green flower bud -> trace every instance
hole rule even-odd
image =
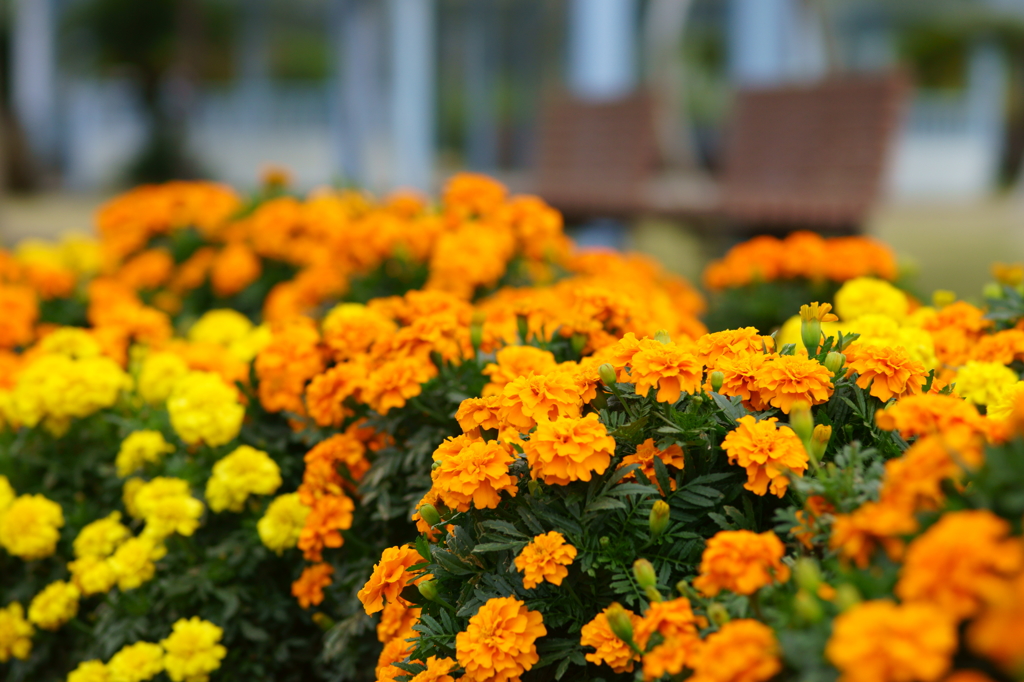
[[[528,489],[531,495],[536,498],[542,496],[543,490],[541,484],[537,479],[531,479],[528,483]]]
[[[801,320],[801,340],[809,355],[813,356],[817,354],[821,339],[821,323],[818,319]]]
[[[983,289],[983,295],[986,299],[993,300],[999,300],[1005,297],[1003,288],[999,283],[991,282],[985,285]],[[942,302],[947,305],[950,303]]]
[[[815,427],[814,420],[810,407],[806,402],[796,402],[792,408],[790,414],[789,426],[805,444],[809,442]]]
[[[654,603],[663,601],[663,598],[661,594],[655,586],[649,586],[644,589],[645,594],[650,602]]]
[[[824,612],[821,603],[812,594],[805,590],[801,589],[797,593],[794,598],[793,607],[796,614],[803,622],[810,623],[818,623],[824,616]]]
[[[432,527],[441,523],[441,518],[435,506],[428,503],[420,506],[418,510],[421,518]]]
[[[649,516],[649,526],[652,537],[657,539],[667,528],[670,521],[670,506],[663,500],[659,500],[654,503]]]
[[[639,585],[643,588],[653,587],[657,585],[657,577],[653,566],[650,561],[642,558],[635,561],[633,565],[633,573]]]
[[[615,385],[617,382],[617,376],[614,368],[610,363],[601,364],[598,369],[601,380],[604,384],[610,387]]]
[[[599,544],[602,549],[607,549],[610,545],[610,540],[608,536],[601,536],[599,539]]]
[[[840,610],[844,612],[862,602],[862,598],[856,587],[848,583],[840,584],[836,589],[836,595],[833,602]]]
[[[821,574],[817,562],[809,557],[802,557],[796,560],[793,573],[795,581],[799,588],[813,594],[816,592],[821,582]]]
[[[316,612],[311,617],[313,621],[321,630],[325,632],[331,629],[335,625],[335,621],[326,614],[320,612]]]
[[[725,378],[724,373],[719,370],[716,370],[710,373],[709,379],[712,391],[716,393],[720,392]]]
[[[663,329],[656,332],[654,336],[654,340],[664,344],[670,343],[671,339],[669,333]]]
[[[632,644],[633,640],[633,629],[632,624],[623,607],[618,602],[614,602],[608,608],[606,612],[606,618],[612,632],[620,639],[625,642]]]
[[[589,339],[585,334],[574,333],[571,338],[571,343],[574,353],[581,354],[586,346]]]
[[[429,601],[435,601],[438,596],[438,590],[436,581],[431,580],[422,582],[417,585],[418,590],[423,597]]]
[[[482,344],[483,340],[483,332],[484,316],[478,312],[473,315],[469,330],[471,343],[474,350],[478,350]]]
[[[825,453],[832,434],[832,426],[819,424],[815,426],[811,437],[810,446],[810,454],[816,461],[820,462]]]
[[[725,607],[721,603],[713,602],[707,608],[707,615],[710,621],[719,627],[730,621],[731,617]]]
[[[837,375],[843,367],[846,361],[846,356],[840,352],[830,351],[826,356],[824,365],[833,376]]]

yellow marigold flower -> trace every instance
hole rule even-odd
[[[762,354],[766,344],[770,344],[770,337],[762,337],[755,327],[745,327],[740,329],[726,330],[704,335],[697,340],[698,357],[702,364],[708,367],[713,367],[720,358],[732,358],[740,355],[755,354]]]
[[[800,440],[788,426],[777,427],[777,418],[771,418],[758,421],[750,414],[737,420],[737,428],[727,434],[722,443],[722,449],[727,453],[730,463],[744,467],[748,476],[744,488],[762,496],[768,492],[769,486],[772,493],[780,497],[784,495],[789,483],[787,471],[801,477],[808,467],[808,456]]]
[[[189,619],[180,619],[172,625],[172,634],[160,642],[165,652],[163,660],[164,669],[173,682],[207,682],[210,673],[218,669],[227,653],[226,648],[219,643],[223,635],[223,630],[214,624],[196,617]]]
[[[825,650],[825,655],[841,672],[840,682],[903,682],[910,680],[933,682],[940,680],[949,668],[952,656],[957,648],[957,634],[954,620],[940,608],[926,603],[897,605],[887,600],[876,600],[858,604],[836,618],[833,623],[832,633]]]
[[[146,483],[142,478],[134,477],[126,480],[123,486],[122,500],[129,515],[133,518],[138,519],[142,518],[139,512],[136,504],[136,500],[138,493]]]
[[[538,638],[547,634],[541,613],[528,610],[523,602],[511,597],[489,599],[469,621],[467,630],[456,635],[456,654],[458,662],[465,670],[464,678],[473,682],[511,682],[518,679],[523,672],[530,670],[539,659],[535,643]]]
[[[567,566],[571,565],[577,554],[577,548],[566,543],[563,535],[556,530],[537,536],[523,548],[515,560],[515,566],[523,574],[523,586],[529,590],[546,581],[559,586],[568,574]]]
[[[984,594],[1024,567],[1024,547],[1017,538],[1009,539],[1010,524],[986,510],[945,513],[938,522],[908,546],[895,592],[903,602],[926,602],[942,608],[953,619],[969,618],[979,610]]]
[[[231,343],[228,347],[230,354],[238,360],[248,364],[271,342],[273,335],[270,327],[267,323],[255,327],[247,334]]]
[[[902,320],[907,316],[909,309],[909,301],[904,293],[888,282],[870,277],[859,277],[848,281],[837,291],[834,298],[836,311],[842,319],[847,321],[854,320],[866,314],[882,314],[897,320]]]
[[[695,393],[699,391],[703,376],[703,366],[693,351],[681,347],[674,343],[646,342],[641,340],[641,349],[631,358],[631,367],[630,380],[635,383],[635,390],[638,395],[647,396],[651,387],[658,386],[657,401],[671,403],[677,402],[682,392]]]
[[[592,413],[583,418],[572,418],[566,417],[540,423],[530,437],[524,448],[530,467],[532,477],[553,485],[566,485],[577,480],[590,481],[593,473],[604,474],[615,451],[615,439],[610,436],[596,414]]]
[[[1010,674],[1021,670],[1024,665],[1024,571],[1012,579],[1004,582],[985,596],[985,606],[968,627],[966,638],[971,650],[993,661]]]
[[[199,343],[210,343],[225,347],[229,347],[234,343],[246,337],[254,327],[251,321],[243,314],[233,309],[215,309],[205,312],[192,326],[187,333],[189,341]]]
[[[34,629],[24,616],[24,610],[20,603],[13,602],[0,609],[0,663],[6,663],[12,657],[24,660],[28,658],[31,651]]]
[[[109,682],[109,672],[106,666],[100,660],[90,660],[81,663],[68,675],[67,682]]]
[[[149,352],[145,358],[138,376],[137,388],[140,396],[149,404],[156,405],[164,403],[170,395],[172,390],[177,382],[189,373],[189,368],[185,360],[178,355],[170,352]]]
[[[917,528],[917,523],[912,513],[902,506],[872,502],[868,502],[850,514],[836,515],[833,525],[830,540],[830,548],[838,550],[842,558],[854,561],[859,568],[866,568],[879,545],[884,549],[891,559],[897,560],[902,556],[904,545],[901,536],[914,532]]]
[[[899,346],[895,347],[857,344],[847,352],[849,372],[857,374],[856,384],[863,389],[870,389],[870,394],[885,402],[893,398],[901,398],[907,395],[919,394],[926,380],[927,372],[923,364],[912,358],[904,347]]]
[[[1014,406],[1024,395],[1024,381],[1018,381],[1007,388],[1001,393],[999,397],[986,406],[986,413],[989,418],[999,420],[1005,420],[1009,418],[1013,412]],[[3,494],[0,490],[0,509],[2,509],[2,498]]]
[[[118,476],[123,478],[143,467],[148,463],[158,464],[164,455],[174,452],[174,447],[165,440],[161,432],[154,430],[139,430],[130,434],[122,442],[115,461]]]
[[[61,354],[73,359],[78,359],[102,355],[101,347],[92,334],[84,329],[73,327],[61,327],[41,339],[37,347],[41,351],[47,353]]]
[[[411,678],[409,682],[454,682],[454,678],[449,674],[456,665],[456,661],[447,657],[439,658],[430,655],[425,662],[426,669],[418,673]]]
[[[578,387],[572,374],[564,371],[554,371],[548,374],[523,376],[511,380],[502,390],[499,406],[499,420],[515,427],[522,433],[529,432],[536,424],[562,417],[579,417],[582,403]]]
[[[376,629],[379,642],[386,643],[396,638],[407,639],[417,635],[412,628],[419,620],[421,609],[398,602],[392,602],[385,605]]]
[[[68,570],[71,574],[72,581],[84,596],[106,593],[117,583],[117,576],[111,563],[108,559],[93,555],[87,555],[67,564]]]
[[[264,545],[279,555],[285,550],[296,546],[302,529],[311,508],[301,504],[299,493],[291,493],[277,497],[269,504],[265,513],[257,524],[257,530],[260,538]]]
[[[149,581],[155,574],[155,562],[166,555],[166,548],[161,544],[157,544],[151,539],[144,537],[137,537],[128,540],[122,544],[108,561],[109,565],[117,579],[117,584],[122,591],[134,589]]]
[[[701,644],[698,631],[699,625],[688,599],[682,597],[669,601],[652,603],[634,632],[634,638],[640,649],[646,649],[652,636],[658,632],[664,641],[643,656],[643,672],[646,680],[653,680],[668,674],[674,675],[680,673],[685,664],[691,667],[690,660]]]
[[[839,320],[835,314],[831,313],[832,305],[828,303],[813,302],[813,303],[802,305],[800,308],[799,315],[802,321],[834,322]]]
[[[700,574],[694,581],[694,586],[707,596],[714,596],[724,589],[739,594],[748,595],[773,582],[783,583],[789,580],[790,570],[781,560],[785,552],[783,544],[772,531],[759,534],[747,530],[736,531],[721,531],[707,541],[699,569]]]
[[[586,660],[596,664],[604,663],[617,673],[632,672],[635,661],[640,660],[640,656],[625,642],[613,633],[607,621],[607,607],[581,629],[581,646],[594,648],[596,652],[585,654]],[[635,631],[642,619],[635,613],[627,609],[623,609]]]
[[[434,488],[445,505],[453,509],[468,511],[471,502],[479,509],[487,508],[494,509],[499,505],[501,492],[507,492],[513,496],[518,492],[517,480],[508,473],[509,467],[515,460],[511,447],[496,441],[471,441],[453,453],[442,446],[435,451],[433,458],[439,464],[430,472]]]
[[[623,467],[633,464],[639,464],[639,470],[651,481],[658,485],[654,460],[659,458],[668,467],[683,469],[685,464],[682,448],[677,444],[673,444],[664,450],[657,449],[653,438],[648,438],[638,446],[635,453],[624,457],[621,463]],[[624,478],[636,478],[635,472],[631,472]],[[677,487],[673,478],[669,483],[673,490]],[[669,491],[661,491],[664,496]]]
[[[782,670],[782,665],[779,659],[779,645],[771,628],[755,620],[741,619],[727,622],[716,632],[708,636],[703,645],[697,649],[689,665],[695,672],[689,679],[693,682],[762,682],[770,679]]]
[[[758,369],[756,386],[761,399],[767,403],[782,410],[784,414],[789,414],[794,404],[801,402],[813,405],[827,401],[833,392],[832,377],[828,369],[816,361],[802,356],[774,356]]]
[[[370,578],[357,595],[364,607],[367,614],[371,615],[383,609],[385,600],[389,603],[398,602],[400,593],[408,583],[413,582],[413,575],[407,572],[409,567],[425,561],[411,544],[385,549],[379,562],[375,565]]]
[[[282,482],[279,465],[266,453],[247,445],[242,445],[214,464],[211,477],[208,481],[205,495],[211,510],[217,512],[228,510],[235,512],[241,511],[246,500],[250,494],[268,495],[273,494],[280,486]]]
[[[109,682],[143,682],[152,678],[164,670],[163,660],[164,652],[160,645],[146,642],[139,642],[124,647],[111,658],[107,665],[109,676]]]
[[[14,502],[16,495],[8,479],[4,476],[0,475],[0,515]]]
[[[172,426],[181,439],[188,444],[203,442],[209,446],[216,447],[228,443],[238,435],[246,410],[238,401],[236,391],[225,383],[219,375],[211,372],[190,372],[175,384],[167,401],[167,408]]]
[[[501,394],[506,385],[517,378],[529,376],[535,374],[542,375],[554,371],[557,366],[557,361],[551,352],[531,346],[506,346],[495,354],[496,363],[488,363],[481,372],[490,378],[490,382],[484,386],[481,395],[485,397]]]
[[[29,605],[28,618],[33,624],[45,630],[55,631],[77,614],[81,593],[75,585],[59,580],[50,584],[35,596]]]
[[[15,499],[0,516],[0,545],[10,554],[27,561],[45,558],[53,554],[60,536],[59,529],[65,524],[61,506],[39,494],[35,495],[23,495]]]
[[[967,401],[976,405],[987,405],[993,402],[998,402],[1004,393],[1020,380],[1015,371],[999,363],[989,362],[968,361],[957,373],[955,380],[955,391]]]
[[[188,482],[182,479],[167,477],[158,477],[141,486],[135,496],[134,503],[140,517],[146,521],[145,536],[160,540],[176,532],[184,536],[191,536],[199,525],[199,520],[203,512],[203,503],[192,497]]]

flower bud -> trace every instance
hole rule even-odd
[[[571,344],[575,353],[580,354],[582,353],[587,344],[589,339],[587,335],[576,333],[574,333],[571,338]]]
[[[667,529],[670,519],[670,506],[663,500],[659,500],[654,503],[649,516],[649,526],[652,537],[657,538]]]
[[[421,518],[429,525],[432,527],[441,523],[441,518],[435,506],[428,503],[420,506],[418,510]]]
[[[846,356],[840,352],[830,351],[826,356],[824,365],[833,376],[837,375],[842,369],[846,361]]]
[[[808,320],[801,320],[801,340],[809,355],[813,356],[817,354],[821,339],[821,322],[815,318]]]
[[[528,318],[524,315],[517,315],[517,328],[521,343],[526,343],[529,339],[529,327]]]
[[[937,290],[933,292],[932,301],[935,308],[943,308],[955,302],[957,298],[955,292],[948,290]],[[985,298],[993,298],[998,299],[1003,297],[1003,290],[1000,284],[992,282],[986,285],[983,290]]]
[[[714,624],[720,627],[731,620],[731,618],[726,608],[721,603],[713,602],[707,608],[707,616]]]
[[[811,437],[810,448],[810,453],[816,460],[820,462],[825,453],[832,434],[832,426],[819,424],[815,426]]]
[[[805,590],[814,594],[821,583],[821,575],[816,561],[808,557],[801,557],[795,562],[794,573],[795,582],[801,590]]]
[[[862,598],[857,589],[851,584],[846,583],[839,585],[836,589],[836,594],[834,602],[840,611],[845,611],[860,603]]]
[[[531,479],[528,483],[528,489],[531,495],[536,498],[542,496],[543,490],[541,484],[537,479]]]
[[[321,612],[317,612],[311,615],[312,621],[323,631],[325,632],[329,630],[335,625],[335,621],[326,614]]]
[[[621,640],[628,643],[632,643],[633,639],[633,629],[632,624],[623,607],[617,601],[610,605],[606,611],[606,617],[610,630]]]
[[[602,549],[607,549],[610,545],[610,540],[608,536],[601,536],[599,539],[599,544]]]
[[[713,392],[719,393],[724,383],[725,378],[724,373],[719,370],[716,370],[710,373],[709,380]]]
[[[605,363],[599,366],[598,370],[601,380],[605,385],[610,387],[615,385],[617,382],[617,376],[614,367],[609,363]]]
[[[471,343],[473,348],[478,351],[481,346],[483,341],[483,328],[485,317],[479,311],[474,314],[469,329]]]
[[[654,340],[664,344],[670,343],[671,339],[669,334],[667,330],[662,329],[657,331],[654,336]]]
[[[814,427],[814,419],[809,405],[805,402],[800,401],[793,404],[790,414],[789,426],[804,443],[807,443],[811,438]]]
[[[644,588],[644,592],[650,602],[654,603],[663,601],[663,598],[661,594],[655,586],[649,586]]]
[[[799,618],[804,622],[809,623],[817,623],[825,616],[821,604],[812,594],[805,590],[801,589],[795,595],[793,603],[794,611]]]
[[[633,570],[634,576],[638,584],[643,588],[653,587],[657,585],[657,577],[653,566],[650,561],[642,558],[635,561],[633,565]]]
[[[423,581],[417,585],[418,590],[423,597],[429,601],[435,601],[438,596],[438,590],[436,581],[431,580],[429,581]]]
[[[682,596],[687,598],[692,602],[693,602],[701,598],[698,592],[685,580],[680,580],[675,587],[676,591]]]

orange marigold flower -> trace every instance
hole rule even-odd
[[[490,215],[505,203],[507,191],[502,184],[483,174],[463,172],[451,177],[446,184],[443,192],[442,203],[447,214],[459,220]]]
[[[446,657],[438,658],[434,656],[429,656],[425,662],[426,669],[418,673],[411,678],[408,682],[454,682],[454,678],[449,674],[453,668],[457,665],[455,660]]]
[[[758,379],[760,371],[767,362],[769,357],[760,352],[740,354],[732,357],[724,356],[719,357],[715,364],[709,367],[709,377],[705,383],[705,390],[711,392],[710,375],[712,371],[720,371],[723,375],[723,383],[718,392],[722,395],[730,397],[737,396],[743,400],[745,405],[754,410],[763,410],[768,407],[767,402],[761,395],[758,386]]]
[[[771,628],[757,621],[749,619],[738,619],[726,623],[716,632],[709,635],[702,646],[698,648],[689,664],[695,670],[690,682],[762,682],[771,678],[781,671],[782,665],[779,659],[779,645]]]
[[[345,400],[353,396],[357,396],[367,376],[367,368],[363,363],[349,362],[331,367],[325,372],[313,378],[306,390],[306,407],[310,416],[321,426],[340,426],[346,417],[350,416],[351,412],[344,404]]]
[[[997,332],[990,335],[983,336],[971,350],[970,360],[985,362],[994,362],[1005,365],[1009,365],[1015,360],[1024,358],[1024,330],[1018,329],[1010,329]]]
[[[397,676],[409,675],[406,671],[393,664],[404,661],[413,650],[414,645],[396,637],[385,644],[377,662],[375,673],[377,682],[397,682]]]
[[[648,438],[638,446],[635,453],[624,457],[620,466],[627,466],[631,464],[639,464],[639,470],[651,481],[658,485],[654,461],[657,457],[668,467],[673,467],[677,469],[684,469],[685,461],[682,448],[677,444],[673,444],[664,450],[657,449],[653,438]],[[636,478],[635,472],[631,472],[623,478]],[[675,490],[676,484],[674,479],[670,479],[670,487]],[[661,490],[662,496],[668,492]]]
[[[615,673],[632,672],[635,661],[640,660],[640,656],[625,642],[613,633],[607,621],[607,607],[581,629],[581,646],[594,648],[596,652],[585,654],[586,660],[596,664],[604,663],[613,669]],[[628,617],[635,632],[641,621],[641,617],[627,609],[622,609]]]
[[[344,541],[340,531],[351,528],[353,519],[354,503],[349,497],[343,494],[323,495],[314,501],[303,528],[300,532],[298,546],[303,552],[306,559],[312,561],[321,561],[323,547],[340,548]]]
[[[0,284],[0,348],[8,349],[26,345],[33,339],[33,329],[39,315],[38,304],[36,294],[31,288],[21,285],[6,285]]]
[[[782,410],[784,414],[789,414],[794,404],[802,402],[813,405],[827,401],[833,392],[832,375],[823,365],[816,361],[805,357],[787,355],[773,357],[757,371],[757,389],[763,401]]]
[[[841,672],[840,682],[904,682],[911,680],[922,682],[936,682],[947,672],[957,645],[955,622],[941,609],[928,603],[897,605],[887,600],[876,600],[858,604],[836,618],[833,623],[832,633],[825,650],[825,655]]]
[[[151,249],[139,253],[121,266],[116,275],[117,279],[126,286],[134,290],[147,289],[154,289],[165,283],[170,277],[174,268],[174,259],[166,249]]]
[[[738,329],[722,331],[704,335],[697,340],[697,347],[699,359],[705,366],[712,367],[721,358],[732,358],[739,355],[758,354],[763,355],[766,343],[770,343],[770,336],[766,342],[755,327],[746,327]]]
[[[637,395],[647,396],[651,387],[658,386],[657,400],[661,402],[676,403],[682,392],[691,393],[699,392],[703,376],[703,366],[695,353],[674,343],[656,343],[642,344],[642,349],[632,356],[630,380],[634,382]]]
[[[992,660],[1010,674],[1020,671],[1024,665],[1024,571],[1011,580],[1005,581],[996,588],[987,592],[984,608],[967,628],[967,641],[971,650]]]
[[[1024,547],[1017,538],[1009,539],[1010,524],[986,509],[945,513],[938,522],[908,545],[895,593],[904,602],[926,602],[942,608],[951,617],[959,620],[974,615],[981,608],[983,595],[1002,584],[1004,579],[1020,571],[1024,564]]]
[[[902,456],[886,462],[880,498],[884,503],[911,510],[937,510],[945,500],[943,484],[946,480],[958,484],[965,474],[964,465],[971,469],[979,467],[985,461],[981,438],[963,430],[955,430],[946,435],[932,435],[919,437]]]
[[[383,610],[385,601],[389,603],[399,602],[401,592],[408,584],[418,582],[427,577],[414,579],[413,575],[408,572],[409,567],[425,562],[415,548],[409,545],[385,549],[380,560],[374,567],[370,578],[357,595],[368,615]]]
[[[464,680],[475,682],[511,682],[518,679],[523,672],[530,670],[539,659],[535,643],[538,638],[547,634],[541,613],[528,610],[523,602],[511,597],[489,599],[470,620],[466,631],[456,635],[456,654],[458,662],[465,670]]]
[[[419,395],[422,391],[422,385],[437,375],[437,367],[426,357],[411,356],[394,359],[375,368],[366,379],[363,390],[363,400],[380,414],[386,414],[390,409],[403,407],[409,399]]]
[[[806,548],[810,550],[814,548],[813,539],[819,531],[819,520],[825,514],[831,514],[835,511],[833,506],[823,497],[818,494],[807,498],[805,508],[796,512],[795,516],[799,524],[790,529],[790,533]]]
[[[499,405],[499,417],[501,421],[517,428],[523,433],[529,432],[536,424],[561,417],[578,417],[581,411],[582,401],[575,380],[569,372],[555,371],[547,374],[518,377],[509,382],[502,390]]]
[[[324,599],[323,589],[331,584],[334,568],[329,563],[318,563],[304,569],[299,579],[292,584],[292,594],[298,601],[302,608],[319,605]]]
[[[317,444],[304,457],[306,468],[304,472],[303,481],[298,491],[304,505],[313,506],[315,500],[324,495],[340,495],[346,482],[338,470],[338,464],[344,465],[350,477],[356,482],[360,481],[370,467],[370,463],[366,458],[366,446],[351,427],[343,433],[334,435]]]
[[[262,266],[260,258],[245,243],[235,242],[228,245],[216,255],[213,261],[210,277],[212,287],[216,295],[223,298],[229,297],[239,293],[258,279],[262,273]]]
[[[377,311],[361,304],[351,303],[343,303],[331,309],[324,318],[323,325],[324,342],[336,360],[341,361],[366,353],[375,341],[391,337],[397,330],[397,326],[391,319]]]
[[[859,568],[866,568],[877,548],[881,546],[894,561],[899,559],[903,552],[904,544],[901,536],[915,532],[918,527],[912,513],[902,506],[872,502],[867,502],[851,514],[835,515],[830,540],[830,547],[839,551],[840,556],[845,559],[854,561]]]
[[[307,318],[298,318],[275,328],[271,342],[257,355],[254,365],[259,382],[259,395],[261,404],[269,412],[289,411],[303,415],[302,394],[307,381],[321,373],[324,367],[324,358],[319,344],[320,338],[313,321]]]
[[[575,480],[590,481],[593,473],[603,474],[609,465],[615,450],[615,439],[610,436],[596,414],[592,413],[582,418],[562,418],[539,424],[524,447],[533,479],[538,478],[549,484],[566,485]]]
[[[744,467],[748,476],[744,488],[762,496],[767,493],[770,485],[771,492],[779,497],[784,495],[789,484],[788,471],[801,477],[808,466],[808,456],[798,436],[787,425],[777,429],[775,417],[759,421],[749,414],[737,420],[737,428],[727,434],[722,443],[722,448],[727,453],[730,463]]]
[[[505,385],[517,378],[534,374],[545,374],[553,370],[557,367],[556,359],[551,352],[531,346],[506,346],[495,354],[496,363],[488,363],[481,372],[490,378],[490,382],[485,385],[481,394],[484,397],[500,394]]]
[[[396,638],[404,640],[416,636],[415,632],[412,628],[419,620],[421,609],[416,607],[409,606],[399,601],[394,601],[385,605],[382,612],[380,621],[377,626],[376,630],[379,642],[386,643]]]
[[[898,430],[904,439],[934,433],[942,433],[946,434],[955,429],[964,428],[976,433],[985,433],[985,422],[973,405],[955,396],[932,394],[911,395],[876,413],[875,421],[879,428],[887,430]]]
[[[657,632],[665,640],[643,656],[643,666],[645,679],[650,680],[659,678],[666,674],[678,674],[701,645],[698,630],[698,623],[688,599],[682,597],[669,601],[652,603],[639,624],[634,630],[634,639],[640,649],[646,649],[651,637]]]
[[[476,398],[470,398],[463,400],[455,416],[465,434],[479,434],[480,429],[500,429],[498,404],[500,399],[496,394],[488,397]]]
[[[462,448],[454,451],[443,445],[434,452],[433,459],[440,464],[430,472],[434,487],[443,503],[454,510],[468,511],[472,502],[477,509],[497,507],[501,499],[500,493],[504,491],[513,496],[518,492],[517,480],[508,473],[509,467],[515,460],[511,447],[497,441],[477,441],[467,442]]]
[[[568,574],[568,567],[577,555],[577,548],[565,542],[564,536],[556,530],[537,536],[523,548],[515,560],[515,566],[523,575],[523,586],[529,590],[546,581],[559,586]]]
[[[785,583],[790,577],[789,567],[780,562],[786,550],[778,537],[771,531],[759,534],[748,531],[721,531],[707,541],[699,569],[700,574],[694,581],[694,586],[707,596],[714,596],[724,589],[738,594],[749,595],[772,582]]]
[[[903,346],[894,347],[871,344],[855,344],[847,353],[849,372],[857,374],[856,384],[866,390],[870,385],[870,394],[885,402],[893,398],[899,398],[920,393],[926,380],[928,372],[920,361],[915,360]]]

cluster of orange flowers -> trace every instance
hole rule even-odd
[[[703,276],[705,286],[713,291],[782,279],[802,278],[807,280],[840,282],[867,275],[893,280],[897,275],[897,264],[893,252],[885,245],[866,237],[848,237],[826,238],[812,232],[794,232],[783,239],[767,236],[757,237],[733,247],[723,258],[708,265]]]

